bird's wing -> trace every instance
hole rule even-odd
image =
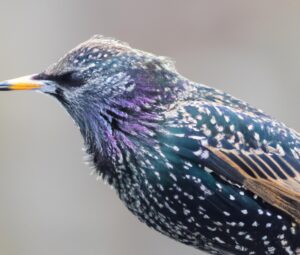
[[[298,133],[288,128],[281,123],[272,119],[266,115],[258,115],[252,112],[242,111],[223,105],[210,102],[182,102],[167,113],[166,120],[166,127],[173,143],[183,138],[191,143],[198,141],[198,146],[197,151],[195,146],[190,146],[194,155],[198,156],[199,163],[213,171],[219,177],[229,182],[240,185],[262,198],[266,202],[284,211],[294,218],[300,224],[300,138]],[[181,145],[185,143],[180,142]]]
[[[275,153],[255,152],[251,152],[219,149],[212,147],[207,147],[207,148],[211,155],[207,161],[212,170],[230,180],[240,183],[247,189],[257,195],[270,204],[284,211],[289,214],[300,224],[300,176],[299,172],[300,166],[299,159],[298,161],[289,156],[281,156]],[[240,175],[238,180],[235,177],[236,175]]]

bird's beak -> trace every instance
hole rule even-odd
[[[10,80],[4,81],[5,82],[0,82],[0,91],[4,91],[23,90],[42,90],[43,86],[46,86],[45,81],[41,80],[35,80],[35,76],[37,75],[28,75],[30,76],[26,76]]]

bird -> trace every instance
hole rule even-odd
[[[300,134],[269,115],[245,102],[214,88],[189,80],[178,72],[173,61],[167,58],[133,48],[127,43],[100,35],[95,35],[70,51],[56,62],[40,73],[0,82],[0,91],[32,90],[44,93],[54,98],[63,106],[79,129],[82,136],[86,152],[98,176],[110,185],[127,208],[142,222],[151,228],[179,242],[211,254],[274,254],[287,255],[300,254]]]

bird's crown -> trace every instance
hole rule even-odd
[[[133,69],[135,70],[140,69],[148,69],[147,64],[152,64],[158,69],[167,69],[176,72],[174,62],[168,58],[159,56],[143,51],[132,48],[129,44],[109,37],[105,37],[101,35],[95,35],[88,40],[80,44],[66,54],[56,63],[48,68],[45,73],[49,75],[56,75],[70,72],[76,70],[83,72],[90,70],[96,69],[102,73],[102,74],[107,72],[111,73],[115,70],[122,71]]]

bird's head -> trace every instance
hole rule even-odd
[[[149,140],[153,134],[156,124],[160,121],[161,117],[159,113],[162,109],[175,100],[177,93],[180,89],[178,75],[172,63],[167,59],[131,48],[128,44],[112,39],[99,36],[95,36],[81,44],[69,52],[57,62],[41,73],[7,81],[0,83],[0,91],[19,90],[36,90],[53,96],[61,102],[78,125],[91,154],[96,152],[104,158],[119,155],[121,146],[134,148],[136,141]]]

